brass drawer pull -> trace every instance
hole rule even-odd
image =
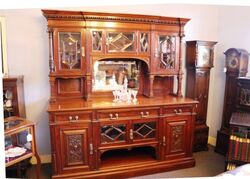
[[[163,136],[162,143],[163,146],[166,146],[166,138],[167,137]]]
[[[177,109],[175,109],[174,111],[176,115],[178,115],[182,114],[183,110],[182,112],[182,109],[175,110]]]
[[[139,113],[141,114],[141,118],[145,118],[149,117],[149,112],[145,112],[145,115],[144,112]]]
[[[113,114],[109,114],[110,120],[117,120],[119,116],[117,112],[113,118]]]
[[[68,118],[70,122],[74,122],[78,121],[79,117],[80,116],[76,116],[72,117],[74,116],[69,116]]]

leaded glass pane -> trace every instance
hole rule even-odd
[[[126,125],[124,124],[117,124],[115,125],[106,125],[101,127],[101,143],[106,144],[104,143],[109,143],[125,141],[126,127]]]
[[[148,52],[149,50],[149,37],[148,33],[140,33],[140,52]]]
[[[102,51],[102,31],[92,31],[92,50],[95,51]]]
[[[176,37],[174,36],[159,36],[159,41],[160,61],[160,68],[169,69],[173,69],[175,68],[176,52]]]
[[[134,51],[134,33],[125,33],[113,32],[109,32],[107,36],[108,51],[111,52],[124,52]]]
[[[75,32],[59,32],[59,54],[60,68],[63,69],[80,69],[81,67],[80,63],[81,61],[81,33]]]

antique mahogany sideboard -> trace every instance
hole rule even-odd
[[[77,177],[85,178],[112,177],[121,178],[195,166],[195,162],[192,153],[194,126],[197,101],[183,97],[181,88],[183,75],[182,67],[181,46],[184,33],[183,27],[190,19],[156,16],[88,12],[76,11],[42,10],[48,22],[49,44],[50,51],[49,58],[50,70],[49,79],[51,90],[50,104],[48,109],[52,151],[53,178],[72,178]],[[138,100],[133,102],[128,101],[114,102],[112,91],[119,84],[128,87],[130,91],[138,92]],[[124,85],[127,78],[128,86]]]

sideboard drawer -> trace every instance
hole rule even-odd
[[[65,112],[55,113],[54,116],[54,122],[73,122],[88,121],[86,120],[90,121],[92,118],[92,112],[87,111],[85,112]]]
[[[170,107],[168,106],[166,107],[164,107],[163,110],[163,115],[190,115],[192,112],[192,106],[170,106]]]
[[[136,109],[117,109],[101,110],[97,111],[97,119],[102,120],[115,120],[119,119],[136,118],[140,118],[138,119],[145,118],[155,118],[159,116],[159,108],[138,108]]]

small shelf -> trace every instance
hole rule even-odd
[[[154,148],[152,147],[134,147],[136,148],[126,149],[120,149],[107,151],[102,154],[101,159],[101,169],[113,167],[112,168],[116,167],[129,166],[135,166],[138,164],[153,162],[157,161],[156,156],[156,152]]]

